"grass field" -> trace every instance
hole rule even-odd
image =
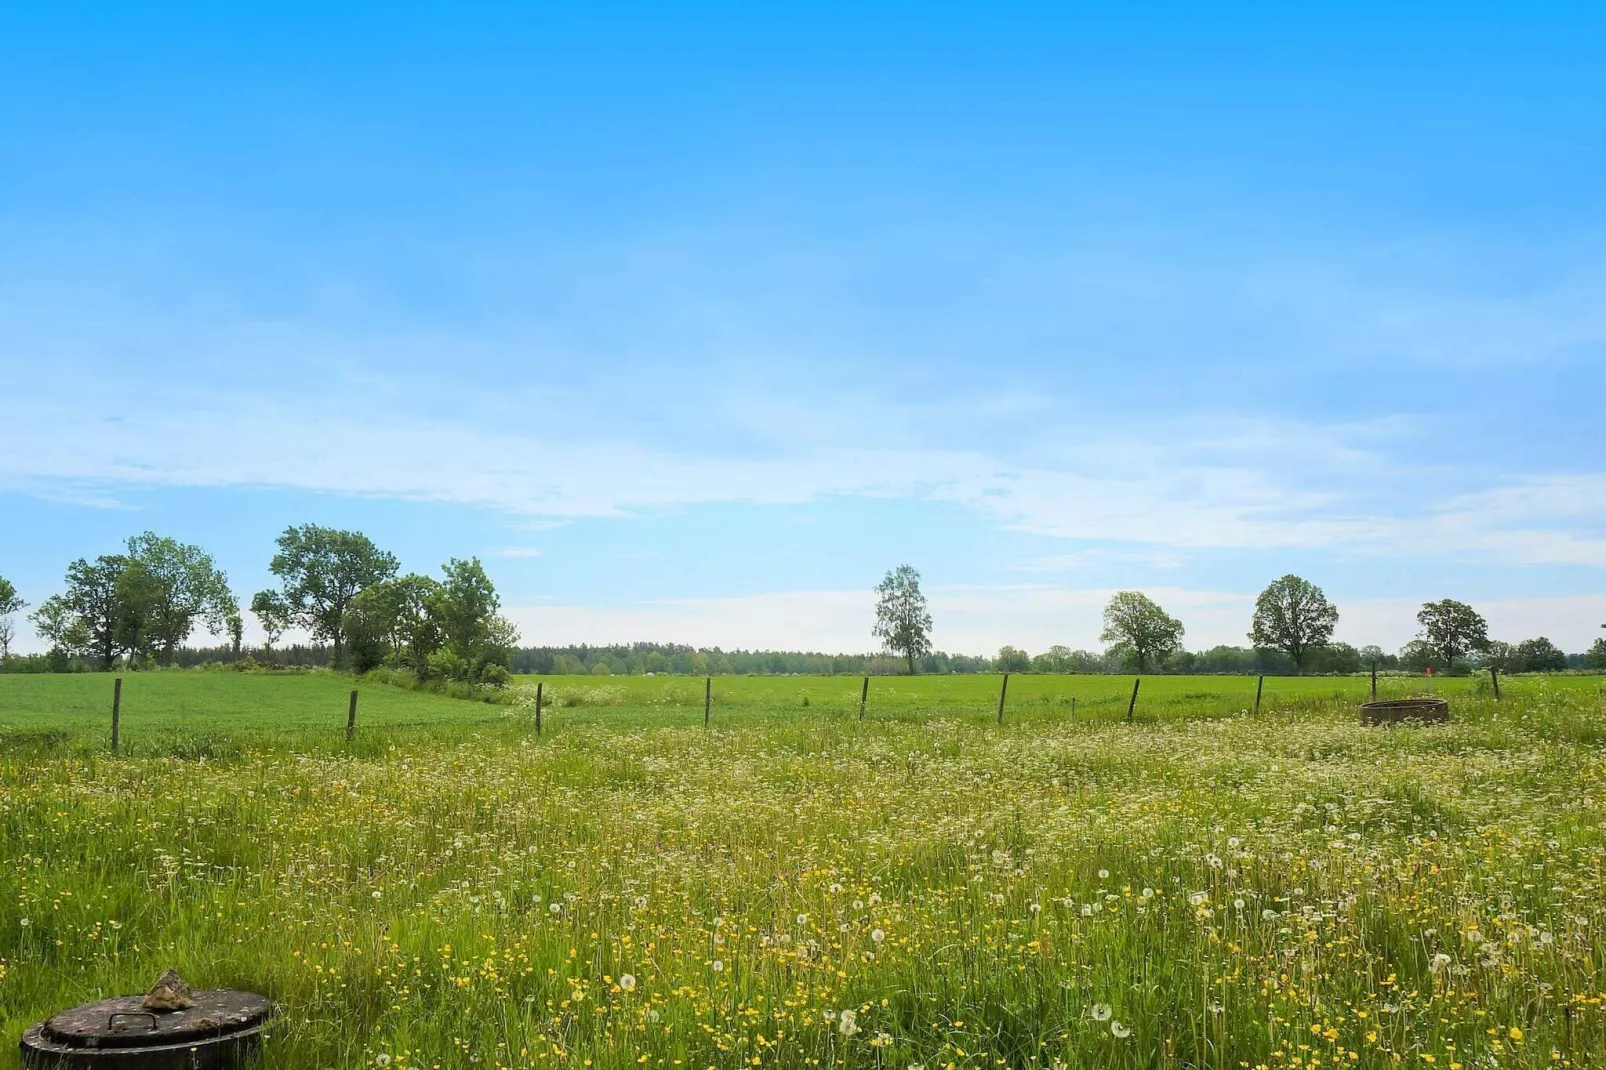
[[[573,725],[600,723],[623,727],[702,724],[705,680],[685,677],[517,677],[514,685],[523,707],[459,701],[320,672],[297,674],[221,672],[133,673],[124,677],[121,720],[123,743],[138,754],[199,753],[270,745],[314,748],[343,741],[350,690],[359,689],[359,745],[467,729],[522,733],[532,718],[535,684],[544,686],[544,726],[549,733]],[[0,676],[0,747],[103,742],[109,733],[113,678],[100,674]],[[860,677],[714,677],[712,713],[724,725],[750,720],[857,718],[859,709]],[[997,675],[872,677],[865,713],[869,719],[996,719],[1001,681]],[[1124,719],[1134,683],[1130,676],[1076,675],[1020,675],[1011,677],[1006,698],[1006,719]],[[1134,717],[1140,722],[1231,716],[1253,711],[1257,679],[1234,676],[1153,676],[1143,678]],[[1364,677],[1266,677],[1262,707],[1289,710],[1366,700],[1370,682]],[[1488,678],[1383,677],[1379,681],[1380,698],[1427,694],[1492,697]],[[1510,699],[1567,691],[1597,697],[1606,684],[1602,676],[1504,677],[1501,690]]]
[[[857,721],[857,679],[716,678],[713,728],[702,729],[702,681],[671,678],[555,679],[540,740],[525,709],[457,701],[361,683],[358,740],[344,744],[347,678],[168,672],[125,677],[122,756],[107,755],[108,677],[0,677],[0,1066],[15,1065],[15,1040],[28,1024],[65,1005],[145,988],[165,966],[178,966],[198,985],[256,988],[283,1006],[263,1061],[273,1067],[969,1066],[1606,1066],[1606,725],[1595,677],[1508,680],[1500,704],[1477,681],[1438,681],[1457,718],[1446,728],[1361,729],[1354,714],[1365,680],[1268,679],[1261,714],[1254,716],[1252,678],[1146,678],[1135,724],[1123,723],[1131,678],[1013,677],[1005,725],[995,725],[998,678],[873,679],[867,720]],[[1423,681],[1385,680],[1385,695],[1423,688]]]

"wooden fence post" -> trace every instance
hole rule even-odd
[[[535,731],[539,737],[542,731],[543,681],[538,681],[536,694],[535,715]]]
[[[861,693],[861,700],[859,710],[859,720],[863,721],[865,714],[870,680],[868,675],[864,675]]]
[[[711,675],[706,678],[705,687],[705,698],[704,725],[708,727],[710,720],[711,704],[712,680]]]
[[[1377,701],[1377,663],[1375,658],[1371,664],[1371,701]]]
[[[1260,675],[1257,681],[1257,688],[1254,708],[1254,712],[1257,716],[1261,708],[1262,694],[1263,690],[1264,676]]]
[[[1498,670],[1491,665],[1490,670],[1491,680],[1493,688],[1495,701],[1500,701],[1501,697]]]
[[[114,679],[114,691],[112,707],[111,730],[111,749],[113,754],[118,753],[120,745],[120,707],[123,678]]]
[[[1007,694],[1007,688],[1010,674],[1006,672],[1003,675],[1001,689],[998,706],[997,719],[998,724],[1002,725],[1004,718],[1005,703]]]
[[[1135,707],[1139,692],[1139,688],[1141,683],[1141,677],[1135,678],[1126,721],[1131,722],[1134,717]]]
[[[349,743],[354,737],[356,726],[356,722],[358,698],[358,691],[354,689],[350,693],[346,731],[346,738]]]
[[[1077,697],[1073,695],[1071,698],[1071,716],[1074,721],[1077,717]]]

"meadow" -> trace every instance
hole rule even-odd
[[[1581,1066],[1606,1064],[1606,726],[1597,677],[1512,678],[1496,703],[1485,680],[1434,681],[1455,706],[1450,726],[1364,729],[1354,714],[1366,680],[1269,678],[1258,715],[1252,678],[1145,678],[1135,721],[1125,722],[1130,677],[1012,677],[1004,725],[996,724],[998,677],[876,678],[863,722],[856,678],[715,678],[712,725],[702,727],[703,681],[664,677],[545,679],[544,734],[534,735],[529,706],[474,703],[362,683],[357,739],[343,739],[349,677],[182,672],[125,677],[122,754],[107,753],[108,677],[0,677],[0,1066],[15,1065],[15,1041],[26,1026],[60,1007],[143,988],[172,965],[198,986],[262,990],[282,1006],[262,1060],[269,1067],[1056,1067]],[[1383,695],[1422,692],[1427,681],[1385,677]]]

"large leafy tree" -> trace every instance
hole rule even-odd
[[[436,654],[453,674],[475,681],[498,682],[505,680],[512,652],[518,641],[517,631],[510,621],[499,615],[499,597],[477,557],[466,560],[450,559],[443,568],[443,579],[429,599],[428,605],[444,648]]]
[[[1257,598],[1249,637],[1256,648],[1280,650],[1290,657],[1297,671],[1303,671],[1310,650],[1327,646],[1331,641],[1339,614],[1320,588],[1296,575],[1288,574],[1268,585]]]
[[[905,658],[910,675],[914,675],[916,659],[931,651],[930,635],[933,623],[925,598],[920,588],[920,575],[911,565],[904,564],[888,572],[877,587],[876,622],[872,631],[873,636],[881,640],[886,650]]]
[[[155,657],[162,665],[171,665],[177,648],[189,637],[197,622],[204,623],[211,634],[222,634],[238,611],[238,604],[223,573],[204,550],[148,531],[128,540],[123,576],[125,601],[137,620],[137,646],[142,654]]]
[[[1146,672],[1150,664],[1158,664],[1181,649],[1184,627],[1180,621],[1170,616],[1156,603],[1143,593],[1135,591],[1121,591],[1112,596],[1104,611],[1101,641],[1112,644],[1109,654],[1135,663],[1139,674]]]
[[[1531,672],[1546,672],[1563,671],[1567,669],[1567,658],[1565,653],[1546,637],[1539,637],[1520,642],[1515,649],[1515,659],[1521,667],[1520,671]]]
[[[441,584],[429,577],[411,573],[369,586],[355,597],[347,614],[347,632],[354,665],[359,671],[387,662],[407,664],[420,675],[426,675],[429,657],[441,647],[441,629],[433,611]]]
[[[1035,656],[1032,660],[1032,666],[1040,672],[1053,673],[1075,672],[1076,667],[1075,663],[1076,653],[1063,645],[1055,644],[1042,654]]]
[[[1027,652],[1012,645],[1005,645],[1000,650],[995,663],[999,671],[1007,673],[1021,673],[1029,671],[1033,665],[1033,660]]]
[[[25,608],[27,603],[21,598],[13,584],[0,576],[0,671],[4,671],[4,660],[9,654],[10,644],[14,637],[14,623],[11,616]]]
[[[1606,638],[1596,640],[1585,654],[1585,667],[1591,669],[1606,670]]]
[[[68,566],[65,579],[66,590],[43,601],[31,616],[37,631],[52,644],[52,652],[61,658],[86,657],[103,669],[110,669],[121,655],[134,653],[139,647],[139,599],[144,593],[140,577],[128,575],[131,566],[128,559],[119,555],[75,560]]]
[[[1442,661],[1446,670],[1451,669],[1457,659],[1467,654],[1481,651],[1490,643],[1486,620],[1469,605],[1451,598],[1424,604],[1416,616],[1422,629],[1418,637],[1425,648]]]
[[[288,528],[277,540],[278,551],[270,561],[270,571],[281,580],[281,589],[276,595],[290,622],[304,626],[315,638],[331,643],[333,665],[344,666],[346,641],[345,618],[354,598],[364,589],[395,576],[399,565],[394,555],[378,549],[367,535],[310,524]],[[276,593],[269,591],[253,599],[253,610],[258,604],[271,605]]]

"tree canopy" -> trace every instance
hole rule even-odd
[[[1606,670],[1606,638],[1600,638],[1595,641],[1586,653],[1584,659],[1585,667],[1591,669]]]
[[[931,651],[930,635],[933,623],[925,598],[920,589],[920,575],[911,565],[904,564],[888,572],[877,588],[876,621],[871,634],[883,642],[885,649],[905,658],[910,675],[914,674],[916,659]]]
[[[1469,605],[1450,598],[1435,602],[1425,603],[1417,614],[1417,619],[1422,628],[1419,639],[1427,653],[1440,660],[1446,670],[1451,669],[1457,659],[1467,654],[1483,650],[1489,643],[1487,621]]]
[[[337,667],[346,665],[346,614],[354,598],[366,588],[395,576],[399,565],[394,555],[379,549],[365,534],[309,524],[288,528],[277,539],[278,551],[270,561],[270,571],[281,580],[281,592],[261,592],[262,604],[276,612],[280,605],[269,601],[276,594],[291,623],[305,627],[315,638],[327,641],[332,645],[332,660]]]
[[[0,576],[0,671],[4,671],[4,659],[9,653],[10,644],[14,636],[14,623],[11,616],[25,608],[27,603],[22,599],[11,582]]]
[[[139,622],[139,652],[154,656],[161,665],[171,665],[176,648],[188,639],[197,622],[204,623],[211,635],[223,634],[231,617],[238,614],[238,603],[228,584],[226,575],[214,565],[212,557],[199,548],[148,531],[128,540],[124,572],[125,593],[136,603],[130,607]]]
[[[1521,667],[1514,671],[1533,672],[1544,672],[1565,671],[1568,667],[1566,654],[1547,638],[1542,636],[1520,642],[1515,649],[1515,659]]]
[[[1033,666],[1033,660],[1027,652],[1011,645],[1004,645],[999,651],[996,663],[998,670],[1005,673],[1023,673],[1029,671]]]
[[[450,559],[443,568],[443,580],[412,574],[373,583],[353,597],[345,622],[352,666],[361,671],[383,664],[408,668],[420,677],[495,684],[505,683],[518,635],[513,625],[499,614],[499,597],[477,557],[466,560]]]
[[[1314,648],[1324,647],[1330,643],[1338,618],[1338,611],[1326,598],[1321,588],[1296,575],[1288,574],[1268,585],[1257,598],[1249,638],[1256,647],[1282,651],[1292,659],[1296,671],[1303,671],[1308,653]]]
[[[48,640],[58,658],[86,657],[109,669],[120,656],[170,666],[179,647],[188,639],[199,621],[213,634],[220,634],[239,610],[225,576],[200,548],[148,532],[128,539],[126,553],[76,560],[67,567],[64,592],[46,599],[31,617],[39,634]]]
[[[1156,603],[1142,592],[1122,590],[1113,596],[1104,611],[1101,641],[1112,644],[1110,655],[1135,663],[1139,674],[1180,650],[1184,627],[1180,621],[1171,617]]]

